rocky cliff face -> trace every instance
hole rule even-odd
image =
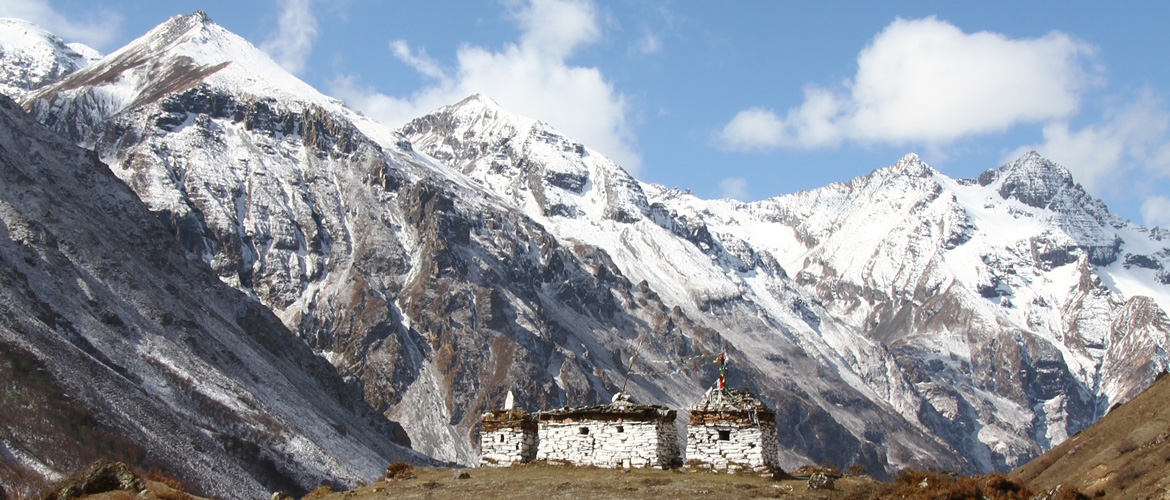
[[[86,436],[97,435],[96,442],[133,443],[142,466],[158,466],[187,479],[209,494],[235,498],[264,496],[274,490],[304,491],[324,480],[351,483],[373,477],[391,460],[427,461],[424,457],[393,443],[393,428],[363,402],[360,392],[348,385],[259,302],[220,282],[202,261],[190,259],[177,242],[172,220],[151,211],[90,151],[79,149],[35,122],[8,98],[0,96],[0,231],[0,350],[23,366],[38,366],[38,383],[16,386],[62,393],[75,412],[66,423],[84,422]],[[95,439],[80,440],[81,434],[38,435],[39,426],[6,428],[0,436],[5,457],[49,476],[71,471],[70,455],[84,456]],[[50,421],[39,407],[5,408]]]
[[[919,401],[901,407],[903,415],[918,422],[962,452],[992,467],[1002,468],[1066,438],[1097,419],[1111,403],[1128,399],[1167,367],[1164,347],[1168,331],[1161,326],[1141,327],[1121,336],[1111,333],[1130,319],[1133,307],[1149,312],[1138,324],[1164,317],[1170,298],[1159,274],[1167,255],[1164,235],[1122,221],[1075,184],[1066,170],[1032,153],[976,179],[948,179],[910,154],[893,165],[846,183],[736,207],[673,196],[667,202],[672,210],[702,218],[718,233],[729,233],[774,256],[804,289],[852,330],[890,349],[899,371],[909,377]],[[1117,364],[1134,355],[1123,369]],[[853,369],[865,373],[862,362]]]
[[[605,256],[588,247],[562,243],[501,198],[483,191],[469,178],[413,151],[405,140],[312,91],[275,68],[270,75],[249,66],[249,85],[242,85],[235,66],[263,54],[198,14],[174,19],[91,68],[75,74],[26,100],[33,114],[81,144],[92,145],[149,206],[173,222],[175,238],[191,255],[205,260],[221,279],[266,304],[352,381],[360,384],[370,405],[404,426],[415,448],[449,461],[474,462],[474,428],[481,410],[496,405],[510,387],[533,405],[552,407],[604,398],[616,389],[620,363],[606,344],[628,337],[635,319],[624,313],[638,299],[665,319],[665,307],[620,276]],[[154,74],[175,75],[173,83],[147,77]],[[125,87],[127,82],[150,80],[152,85]]]
[[[960,451],[975,469],[1009,468],[1089,424],[1112,402],[1127,399],[1165,368],[1168,359],[1152,346],[1166,345],[1167,329],[1153,326],[1130,337],[1152,349],[1121,370],[1110,351],[1138,352],[1109,333],[1116,318],[1128,317],[1127,298],[1153,292],[1145,304],[1169,303],[1159,272],[1167,254],[1161,235],[1124,222],[1077,186],[1067,171],[1033,153],[977,179],[948,179],[911,154],[893,165],[845,183],[752,204],[699,200],[689,195],[634,181],[614,164],[536,121],[512,116],[483,96],[476,96],[409,123],[401,131],[417,148],[444,160],[515,203],[559,237],[594,244],[606,252],[632,281],[643,281],[681,314],[719,333],[722,340],[747,351],[751,373],[764,388],[803,377],[777,361],[807,355],[841,376],[870,393],[850,398],[836,388],[810,387],[795,393],[773,392],[778,401],[812,399],[819,408],[873,404]],[[879,430],[845,429],[860,439],[858,448],[882,442]],[[797,440],[790,440],[789,448],[832,454]],[[782,332],[799,341],[789,347],[772,335]]]
[[[635,180],[607,158],[538,121],[512,115],[485,96],[474,96],[390,131],[299,82],[246,42],[197,13],[172,19],[121,50],[25,97],[23,104],[36,119],[97,153],[153,212],[167,221],[166,237],[236,290],[264,305],[363,394],[366,405],[402,426],[413,448],[445,460],[474,463],[478,416],[513,390],[519,407],[531,410],[604,402],[623,386],[640,402],[688,408],[714,379],[709,355],[726,350],[732,361],[732,386],[751,385],[776,411],[782,466],[827,461],[882,472],[910,465],[971,471],[1011,468],[1091,422],[1109,405],[1132,394],[1166,366],[1166,235],[1121,222],[1073,183],[1067,172],[1032,154],[977,179],[948,179],[912,155],[851,182],[749,204],[706,200]]]

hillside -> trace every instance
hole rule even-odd
[[[171,222],[153,213],[92,152],[74,146],[34,121],[6,96],[0,96],[0,278],[0,403],[0,480],[7,482],[28,475],[54,478],[82,467],[92,458],[118,458],[145,467],[159,467],[200,487],[206,494],[255,498],[277,487],[300,492],[326,479],[351,483],[376,472],[389,460],[428,462],[426,458],[394,443],[390,423],[378,418],[355,391],[262,305],[218,280],[202,262],[190,259],[175,240]]]
[[[301,490],[327,476],[352,485],[391,458],[476,464],[479,416],[513,392],[518,409],[535,410],[606,402],[624,386],[637,402],[687,408],[715,378],[706,356],[727,352],[732,387],[747,386],[775,409],[782,466],[829,462],[886,477],[905,467],[948,469],[969,473],[1010,470],[1066,439],[1142,389],[1170,364],[1170,331],[1164,311],[1170,301],[1170,234],[1122,220],[1082,188],[1064,168],[1032,152],[973,179],[951,178],[912,154],[849,181],[751,203],[701,199],[685,191],[639,181],[609,158],[537,119],[518,116],[479,93],[391,130],[300,81],[247,41],[196,12],[174,17],[102,59],[49,72],[57,79],[16,90],[23,110],[6,114],[4,136],[42,141],[36,152],[19,142],[4,152],[13,181],[4,187],[15,210],[5,223],[46,227],[55,238],[13,237],[3,290],[20,325],[21,351],[50,351],[39,358],[62,388],[99,416],[129,389],[154,403],[136,419],[107,418],[154,456],[172,460],[183,475],[242,497],[287,482]],[[38,31],[23,53],[50,63],[73,55]],[[116,387],[69,380],[55,345],[95,370],[83,375]],[[21,462],[51,477],[67,470],[33,456]],[[235,479],[220,471],[250,468],[251,476]]]
[[[1036,488],[1050,488],[1060,484],[1074,486],[1088,495],[1116,499],[1163,498],[1170,494],[1170,377],[1162,376],[1147,389],[1129,401],[1116,407],[1094,424],[1026,464],[1013,471],[1010,476],[1026,482]]]

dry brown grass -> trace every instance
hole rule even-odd
[[[1046,453],[1012,472],[1011,477],[1026,482],[1038,491],[1053,489],[1059,485],[1076,488],[1091,497],[1130,499],[1160,498],[1170,490],[1170,407],[1170,377],[1162,377],[1145,391],[1124,404],[1118,405],[1095,424],[1075,435]]]
[[[941,472],[913,470],[903,470],[896,475],[893,482],[881,485],[875,495],[870,498],[877,499],[936,500],[1027,500],[1033,497],[1034,493],[1021,483],[1011,480],[1004,475],[996,473],[979,476],[959,476]]]
[[[322,484],[317,486],[311,490],[302,497],[302,500],[325,497],[330,495],[334,493],[332,487],[326,484]]]
[[[835,491],[806,491],[806,481],[794,479],[779,481],[749,473],[732,474],[702,470],[678,470],[636,469],[628,470],[582,467],[551,463],[532,463],[515,467],[464,469],[471,474],[469,479],[455,479],[450,468],[412,467],[413,479],[380,482],[348,492],[337,492],[322,496],[315,500],[366,500],[439,498],[480,500],[531,499],[607,500],[665,498],[739,499],[744,498],[869,498],[877,482],[867,477],[848,477],[836,480]]]
[[[180,490],[187,489],[181,481],[161,470],[156,468],[157,469],[152,469],[145,474],[145,478],[150,481],[161,483],[173,489]]]

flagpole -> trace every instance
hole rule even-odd
[[[645,343],[649,336],[647,333],[639,344],[634,354],[631,358],[629,366],[623,382],[622,388],[620,392],[624,393],[630,375],[633,367],[636,360],[640,354],[642,347]]]

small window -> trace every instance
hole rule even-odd
[[[502,443],[505,442],[505,435],[501,434],[499,437],[499,441]]]
[[[731,432],[730,430],[719,430],[718,433],[718,440],[723,441],[729,441]]]
[[[619,425],[617,426],[616,427],[616,431],[619,433],[624,433],[624,426],[620,425]]]
[[[589,428],[587,427],[580,427],[579,430],[579,434],[582,435],[588,435],[589,433]]]

